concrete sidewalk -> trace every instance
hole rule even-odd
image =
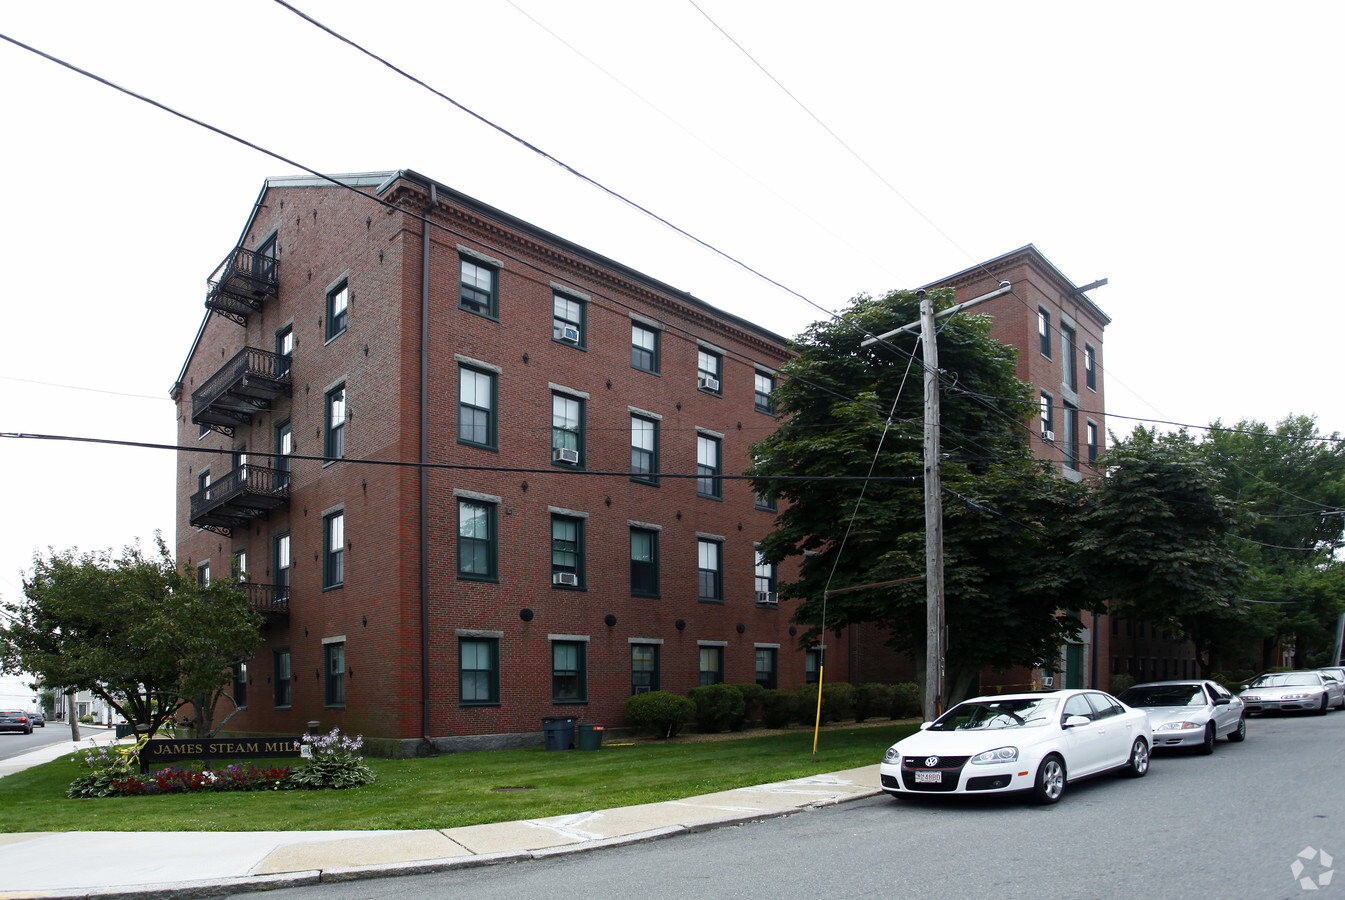
[[[579,852],[757,820],[879,794],[876,765],[671,801],[539,819],[435,830],[291,832],[163,832],[150,837],[136,832],[0,833],[0,898],[89,898],[206,897],[299,885],[438,871]],[[0,775],[71,753],[78,745],[66,742],[0,763]]]

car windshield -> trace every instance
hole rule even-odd
[[[1056,697],[1043,697],[963,702],[930,724],[928,731],[990,730],[1010,728],[1043,726],[1052,720],[1059,702]]]
[[[1309,673],[1274,673],[1260,676],[1252,683],[1250,687],[1279,687],[1302,686],[1319,686],[1321,682],[1320,676]]]
[[[1176,685],[1160,685],[1138,686],[1127,689],[1119,699],[1128,705],[1134,707],[1165,707],[1202,706],[1206,704],[1205,693],[1199,685],[1185,684]]]

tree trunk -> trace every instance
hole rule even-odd
[[[66,695],[67,705],[67,713],[71,730],[71,740],[77,743],[81,740],[75,695],[75,691],[68,691]]]

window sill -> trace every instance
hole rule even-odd
[[[473,708],[500,708],[502,704],[498,701],[483,701],[479,702],[465,701],[460,701],[460,708],[468,709]]]
[[[631,365],[630,368],[636,371],[652,375],[656,377],[661,377],[661,372],[658,370],[653,370],[634,365]]]
[[[461,446],[484,450],[492,452],[498,452],[498,446],[496,445],[482,444],[459,439],[455,442],[460,446]]]
[[[697,496],[698,498],[712,500],[719,502],[723,502],[723,497],[709,494],[699,493],[698,491]]]
[[[324,340],[324,347],[328,345],[338,338],[345,334],[348,330],[348,326],[334,334],[327,336]]]
[[[587,349],[586,343],[577,343],[558,338],[553,336],[552,341],[553,343],[572,348],[586,353]]]
[[[630,479],[631,482],[655,487],[659,487],[659,480],[656,478],[649,478],[632,476]]]
[[[459,309],[484,319],[492,321],[499,322],[498,314],[486,311],[482,311],[471,307],[459,304]]]
[[[336,584],[322,587],[322,593],[324,593],[344,588],[344,582]]]
[[[553,699],[553,705],[560,706],[583,706],[588,704],[587,699],[570,700]]]
[[[550,587],[554,590],[573,592],[586,592],[588,587],[584,584],[574,586],[557,584],[553,583]]]
[[[698,603],[723,605],[724,603],[723,599],[717,598],[710,598],[698,597]]]
[[[456,578],[460,581],[464,581],[480,583],[497,584],[499,583],[498,575],[487,575],[487,576],[458,572]]]

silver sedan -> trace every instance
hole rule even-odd
[[[1145,710],[1153,729],[1153,749],[1191,747],[1204,754],[1213,753],[1216,738],[1227,737],[1230,742],[1240,742],[1246,738],[1244,702],[1216,682],[1205,680],[1179,680],[1147,683],[1133,686],[1120,695],[1119,699],[1128,706]]]
[[[1324,715],[1331,708],[1345,708],[1345,688],[1338,682],[1316,671],[1292,671],[1261,675],[1248,685],[1243,686],[1242,696],[1248,715],[1276,711],[1309,711]]]

